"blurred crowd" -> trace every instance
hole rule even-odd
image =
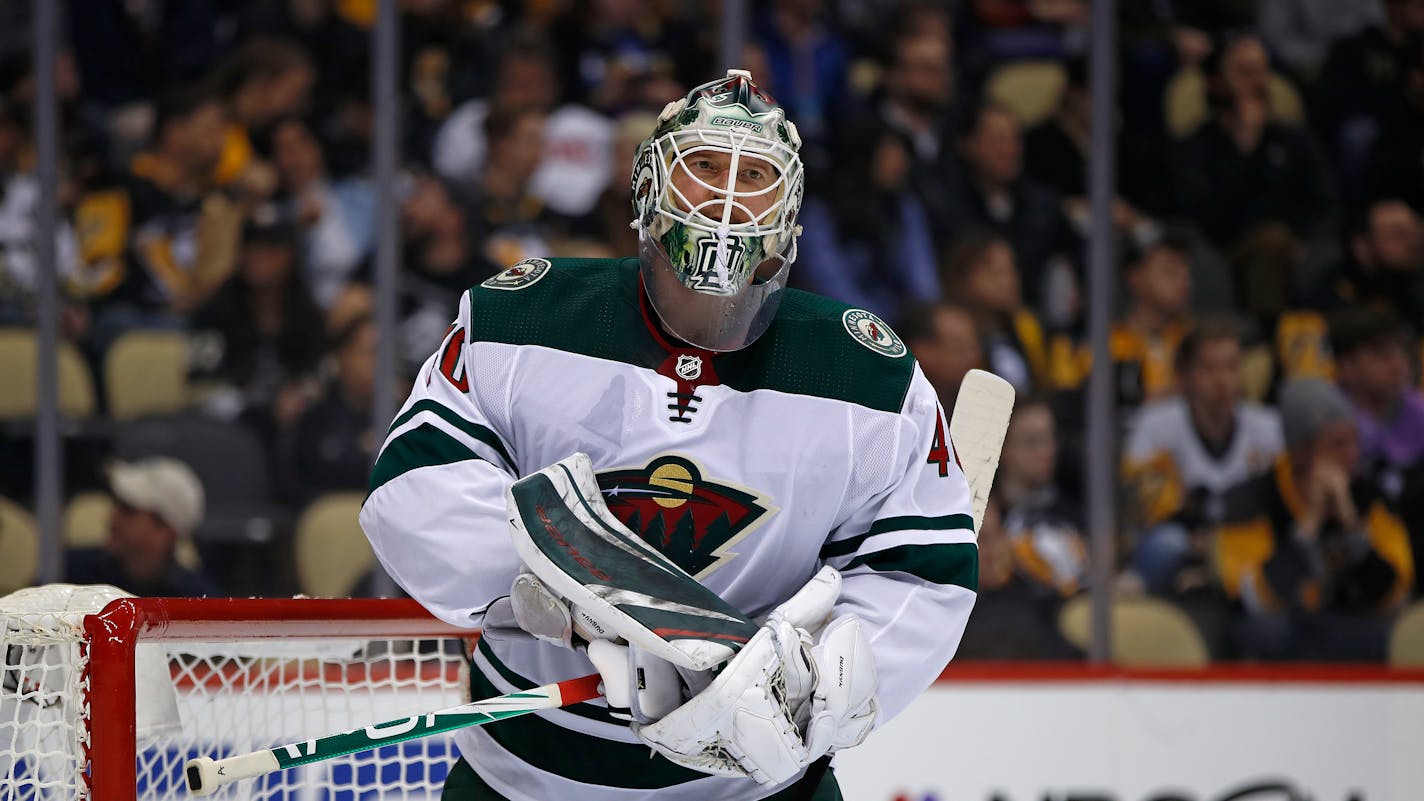
[[[99,377],[114,345],[137,332],[177,332],[186,344],[185,430],[168,455],[222,447],[213,460],[236,476],[247,441],[266,484],[239,498],[202,475],[209,517],[187,515],[164,542],[196,538],[198,555],[116,560],[110,544],[107,570],[176,571],[174,588],[209,581],[228,593],[292,593],[291,520],[326,492],[362,489],[382,433],[371,426],[377,336],[394,337],[405,381],[441,339],[463,290],[524,257],[634,255],[628,170],[662,105],[716,75],[720,3],[690,0],[401,0],[399,205],[402,260],[397,330],[378,333],[372,321],[377,192],[371,180],[371,0],[89,0],[63,4],[62,48],[54,66],[61,106],[61,329]],[[1114,228],[1120,273],[1110,346],[1121,458],[1113,593],[1165,597],[1192,617],[1215,659],[1383,659],[1391,618],[1424,588],[1413,555],[1424,554],[1424,348],[1424,0],[1119,0]],[[743,63],[799,124],[808,179],[793,284],[874,311],[901,332],[949,410],[964,372],[979,366],[1007,378],[1020,394],[981,543],[980,601],[963,647],[965,657],[1074,657],[1055,622],[1059,607],[1090,584],[1081,474],[1084,387],[1092,364],[1084,324],[1090,96],[1087,68],[1089,0],[767,0],[752,3]],[[0,16],[0,327],[33,325],[38,238],[27,3],[9,3]],[[113,456],[143,453],[141,422],[71,437],[70,489],[110,488],[119,508],[167,520],[97,468]],[[0,495],[29,498],[28,450],[0,457]],[[95,561],[70,560],[75,575],[95,576]],[[173,482],[178,466],[139,464]],[[102,418],[112,381],[96,381]]]

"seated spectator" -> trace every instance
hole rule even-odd
[[[428,175],[416,177],[401,207],[404,247],[399,306],[400,323],[398,348],[403,374],[412,376],[427,356],[432,344],[440,341],[457,311],[459,294],[503,268],[479,250],[481,227],[471,219],[473,213],[456,201],[448,184]],[[518,252],[499,255],[510,264],[518,260]],[[520,213],[515,209],[505,209],[511,214]]]
[[[301,505],[326,492],[342,490],[363,490],[380,443],[374,430],[372,406],[375,386],[377,330],[370,316],[362,316],[347,324],[336,336],[333,362],[335,370],[320,399],[307,408],[282,442],[282,461],[286,469],[281,481],[283,496]]]
[[[322,144],[308,123],[300,118],[290,117],[275,124],[271,137],[272,157],[279,177],[281,194],[290,207],[284,211],[300,226],[304,276],[315,300],[322,309],[329,307],[343,286],[374,251],[376,195],[369,181],[361,178],[335,178],[328,174]]]
[[[532,109],[508,109],[495,107],[484,119],[484,129],[489,155],[475,184],[462,190],[458,199],[471,210],[470,225],[483,243],[482,255],[492,270],[497,271],[526,258],[552,256],[557,240],[567,231],[559,216],[550,211],[542,198],[533,192],[532,179],[541,162],[544,146],[547,117],[543,112]]]
[[[1050,261],[1061,265],[1066,254],[1076,253],[1079,248],[1053,191],[1025,175],[1020,125],[1011,112],[995,104],[986,103],[970,118],[968,128],[958,144],[963,166],[963,179],[955,189],[953,218],[958,230],[982,226],[998,233],[1012,245],[1025,284],[1034,290],[1028,302],[1036,308],[1062,305],[1062,298],[1044,297],[1043,289],[1049,285]]]
[[[951,417],[963,378],[969,370],[982,368],[984,364],[984,350],[972,313],[965,308],[947,301],[917,306],[906,313],[896,328],[935,390],[946,415]]]
[[[1358,307],[1341,310],[1330,318],[1330,337],[1335,363],[1337,384],[1351,404],[1358,433],[1362,465],[1366,475],[1376,477],[1385,493],[1392,495],[1402,489],[1402,473],[1424,461],[1424,393],[1413,387],[1410,359],[1410,333],[1405,325],[1389,312]]]
[[[181,327],[190,313],[204,303],[233,274],[237,246],[244,210],[218,191],[212,177],[222,153],[227,111],[219,98],[201,90],[176,90],[160,102],[152,148],[134,158],[127,173],[108,186],[96,188],[80,199],[75,213],[83,267],[75,281],[76,288],[95,300],[93,344],[100,353],[118,334],[131,327]]]
[[[521,33],[512,37],[501,52],[490,97],[470,100],[456,108],[440,127],[432,146],[431,163],[437,173],[462,191],[480,183],[486,165],[494,159],[485,125],[492,108],[541,112],[546,118],[535,160],[536,172],[530,178],[531,192],[554,213],[579,218],[592,211],[601,191],[613,180],[625,180],[615,174],[611,154],[613,123],[601,114],[574,104],[558,105],[559,87],[553,53],[547,42],[537,35]]]
[[[952,41],[946,33],[906,28],[897,33],[891,49],[892,61],[887,67],[882,88],[877,99],[876,118],[871,128],[888,128],[901,139],[909,159],[908,186],[926,211],[938,249],[942,250],[950,244],[958,223],[953,188],[958,185],[960,167],[953,148],[955,123],[952,103],[955,94]]]
[[[995,491],[1004,505],[1003,526],[1011,543],[1015,573],[1026,588],[1043,597],[1070,597],[1084,588],[1088,578],[1088,553],[1082,530],[1082,513],[1079,504],[1065,495],[1056,480],[1058,449],[1056,425],[1051,407],[1045,400],[1031,397],[1017,402],[1005,440]]]
[[[1050,386],[1044,333],[1038,319],[1024,304],[1014,248],[1007,238],[985,231],[973,231],[963,236],[952,249],[943,268],[942,284],[945,288],[945,296],[963,304],[974,316],[976,328],[983,343],[988,369],[1009,381],[1020,394]]]
[[[925,210],[910,186],[911,159],[901,139],[890,128],[862,128],[855,137],[846,132],[839,169],[828,174],[819,191],[807,198],[799,218],[804,231],[799,241],[797,281],[808,289],[870,311],[887,320],[898,320],[904,305],[931,301],[940,295],[934,240]]]
[[[247,41],[218,72],[216,79],[229,110],[229,124],[223,138],[222,154],[214,179],[221,185],[238,184],[254,195],[266,198],[275,190],[276,176],[271,165],[256,156],[253,142],[270,141],[272,127],[282,119],[306,113],[311,104],[311,95],[317,76],[311,57],[301,45],[291,41],[267,37],[256,37]]]
[[[1190,305],[1192,290],[1192,253],[1190,244],[1180,236],[1167,235],[1129,253],[1126,268],[1127,306],[1111,330],[1109,346],[1115,369],[1114,385],[1119,406],[1127,416],[1144,404],[1176,393],[1178,389],[1175,361],[1177,347],[1190,326]],[[1085,383],[1092,366],[1091,347],[1063,333],[1049,338],[1054,386],[1061,389],[1077,389]]]
[[[1208,59],[1208,102],[1212,116],[1179,145],[1173,170],[1180,209],[1198,222],[1220,247],[1227,247],[1260,222],[1285,222],[1298,235],[1303,235],[1333,207],[1333,192],[1319,148],[1304,128],[1271,120],[1269,110],[1270,62],[1260,38],[1247,33],[1223,40]]]
[[[1359,439],[1349,402],[1332,384],[1315,378],[1288,382],[1279,395],[1287,452],[1277,459],[1275,469],[1229,490],[1224,518],[1215,535],[1214,568],[1225,592],[1241,609],[1240,647],[1245,657],[1383,660],[1390,614],[1404,601],[1414,581],[1414,562],[1407,530],[1383,496],[1370,482],[1351,479],[1359,468]]]
[[[1397,198],[1383,198],[1370,203],[1352,220],[1349,247],[1349,256],[1331,287],[1334,304],[1362,304],[1391,310],[1403,321],[1424,321],[1424,222],[1416,210]]]
[[[1267,318],[1281,311],[1293,281],[1303,242],[1330,228],[1325,224],[1335,210],[1334,189],[1328,169],[1318,146],[1305,128],[1271,119],[1269,109],[1270,64],[1264,46],[1256,36],[1244,33],[1221,43],[1208,60],[1208,101],[1212,116],[1185,139],[1177,143],[1172,154],[1172,180],[1179,210],[1195,221],[1235,265],[1239,296],[1249,311]]]
[[[1027,174],[1059,194],[1067,216],[1084,236],[1089,228],[1088,163],[1090,152],[1091,99],[1085,60],[1077,57],[1066,64],[1067,79],[1055,114],[1023,134],[1024,162]],[[1119,196],[1114,198],[1112,210],[1114,227],[1120,235],[1149,235],[1153,228],[1154,222],[1140,210],[1145,202],[1162,207],[1164,200],[1159,197],[1168,181],[1159,151],[1146,156],[1134,139],[1120,136],[1116,141],[1118,154],[1116,164]]]
[[[110,584],[138,596],[159,597],[223,596],[216,583],[193,567],[183,565],[178,557],[179,545],[188,539],[204,515],[204,491],[198,478],[184,462],[162,457],[154,457],[115,465],[110,470],[109,483],[114,502],[107,542],[103,547],[71,549],[66,554],[65,581],[77,584]]]
[[[1206,531],[1224,518],[1224,494],[1232,487],[1266,471],[1283,448],[1281,425],[1275,411],[1243,400],[1241,374],[1241,337],[1236,327],[1227,321],[1203,321],[1183,339],[1176,352],[1176,368],[1182,394],[1147,405],[1133,418],[1125,441],[1123,465],[1134,523],[1142,530],[1130,559],[1131,567],[1150,592],[1165,594],[1181,593],[1205,584]]]
[[[313,379],[326,345],[319,311],[300,276],[296,228],[272,206],[265,206],[244,226],[238,272],[194,317],[193,371],[197,380],[213,384],[206,406],[225,417],[241,417],[270,433],[292,423],[311,399]]]
[[[1275,355],[1282,380],[1309,377],[1331,379],[1335,374],[1326,310],[1362,305],[1388,311],[1405,321],[1424,321],[1424,225],[1415,211],[1399,199],[1385,198],[1374,201],[1351,216],[1346,258],[1330,282],[1297,307],[1280,314],[1275,326]]]
[[[1190,327],[1190,304],[1192,291],[1191,246],[1183,239],[1169,235],[1133,253],[1127,266],[1126,281],[1129,299],[1127,307],[1112,330],[1110,347],[1119,370],[1117,384],[1121,404],[1130,409],[1175,393],[1177,389],[1175,370],[1176,349]]]
[[[1004,660],[1041,659],[1056,660],[1081,658],[1082,654],[1062,637],[1057,625],[1057,616],[1060,606],[1058,599],[1037,594],[1026,588],[1016,571],[1013,543],[1003,524],[1003,514],[996,494],[990,494],[978,535],[979,563],[978,593],[974,613],[970,618],[956,654],[958,660]]]

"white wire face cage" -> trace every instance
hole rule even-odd
[[[796,220],[804,188],[799,136],[781,108],[752,82],[749,73],[732,69],[725,78],[702,85],[664,109],[654,134],[641,146],[633,171],[633,200],[646,285],[660,318],[672,331],[692,344],[714,350],[738,349],[756,338],[773,316],[789,263],[795,259]],[[758,282],[757,271],[770,262],[777,268]],[[667,271],[668,276],[652,276],[651,270]]]
[[[746,132],[693,128],[668,132],[646,144],[634,190],[656,195],[655,203],[645,203],[640,220],[647,233],[663,246],[674,269],[689,288],[718,295],[734,295],[750,282],[758,267],[769,258],[794,261],[796,228],[803,184],[801,163],[795,151],[785,144]],[[726,158],[727,167],[716,184],[704,179],[691,165],[713,153]],[[770,171],[774,177],[763,185],[738,188],[738,178],[757,169]]]
[[[667,133],[653,143],[657,162],[662,168],[663,197],[658,209],[659,214],[694,229],[722,235],[761,237],[766,255],[777,255],[792,228],[795,210],[787,195],[790,186],[799,185],[800,163],[797,154],[785,145],[744,132],[693,129]],[[716,185],[703,179],[689,164],[708,154],[724,154],[728,159],[725,184]],[[772,180],[759,188],[739,189],[738,183],[743,174],[761,170],[772,172]],[[706,198],[696,203],[684,193],[675,177],[702,190]]]

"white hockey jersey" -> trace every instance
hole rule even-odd
[[[659,332],[641,289],[637,260],[535,260],[520,263],[467,292],[444,341],[422,370],[380,451],[360,520],[379,558],[397,582],[441,619],[476,628],[489,602],[507,593],[519,566],[507,530],[504,492],[512,481],[580,450],[590,455],[610,510],[724,599],[753,616],[762,616],[796,592],[823,564],[835,565],[846,577],[836,613],[860,616],[877,663],[882,724],[932,683],[956,649],[975,598],[978,562],[968,489],[947,439],[948,426],[932,389],[899,338],[875,316],[807,293],[787,290],[773,325],[751,347],[732,353],[711,353],[670,341]],[[599,704],[580,705],[461,731],[457,745],[482,779],[512,801],[668,799],[710,801],[763,798],[777,789],[695,772],[656,756]],[[478,698],[592,673],[592,665],[577,653],[533,641],[483,638],[474,654],[473,695]]]
[[[1212,453],[1195,429],[1186,400],[1179,396],[1155,402],[1139,410],[1128,433],[1123,458],[1127,472],[1151,477],[1142,483],[1152,522],[1175,512],[1193,490],[1205,490],[1204,507],[1200,512],[1208,522],[1220,522],[1223,512],[1223,496],[1228,489],[1269,469],[1285,445],[1279,415],[1275,410],[1257,404],[1244,402],[1237,406],[1234,432],[1229,445],[1220,453]]]

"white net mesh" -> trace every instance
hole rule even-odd
[[[159,643],[141,647],[137,660],[137,785],[133,799],[188,799],[182,771],[187,760],[200,755],[219,758],[317,737],[459,704],[467,700],[461,640],[351,639],[333,625],[333,638],[270,639],[283,622],[273,619],[259,634],[267,639]],[[88,747],[103,748],[107,738],[120,736],[112,721],[98,720],[85,700],[88,676],[82,626],[84,611],[36,611],[28,601],[17,606],[9,596],[0,600],[4,682],[0,702],[0,800],[31,801],[89,798]],[[449,735],[414,740],[237,783],[220,789],[214,798],[263,801],[435,799],[454,756]],[[145,663],[144,648],[155,649]]]

